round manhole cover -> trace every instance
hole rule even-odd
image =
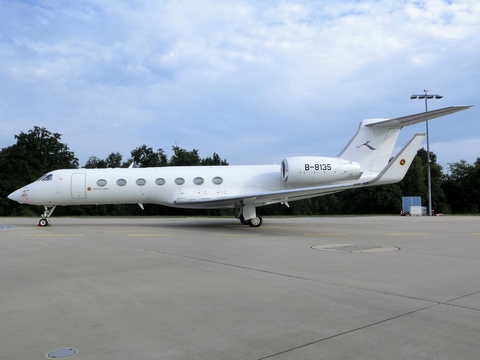
[[[330,244],[328,245],[324,245],[314,246],[311,248],[317,250],[332,251],[355,252],[386,252],[397,251],[401,249],[397,247],[392,247],[372,245],[348,244]]]
[[[75,355],[77,352],[77,350],[72,348],[64,348],[66,349],[61,349],[55,350],[47,354],[46,357],[49,359],[60,359],[69,357]]]

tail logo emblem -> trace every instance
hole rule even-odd
[[[362,146],[365,146],[371,150],[374,151],[372,150],[376,150],[376,148],[375,148],[370,145],[368,145],[372,142],[369,140],[364,143],[356,147],[359,148]]]
[[[400,165],[403,166],[406,164],[406,160],[405,159],[401,159],[399,162]]]

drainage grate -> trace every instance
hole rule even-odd
[[[397,251],[401,249],[397,247],[391,247],[372,245],[348,244],[331,244],[329,245],[314,246],[311,248],[317,250],[332,251],[355,252],[386,252]]]
[[[72,348],[67,348],[69,349],[61,349],[55,350],[47,354],[46,357],[50,359],[60,359],[69,357],[75,355],[77,352],[77,350]]]

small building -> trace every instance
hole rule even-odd
[[[407,197],[402,197],[402,207],[403,211],[409,215],[414,215],[419,216],[423,215],[423,211],[421,201],[421,197],[419,196],[411,196]]]

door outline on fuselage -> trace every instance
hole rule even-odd
[[[86,199],[87,195],[86,194],[86,173],[73,173],[71,177],[71,195],[73,199]]]

